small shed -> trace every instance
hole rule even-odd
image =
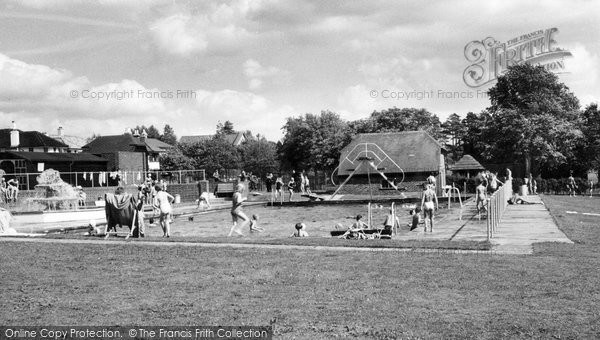
[[[470,155],[464,155],[460,160],[451,167],[452,172],[459,175],[464,176],[468,178],[476,176],[480,172],[486,170],[475,158]]]

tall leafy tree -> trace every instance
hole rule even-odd
[[[301,117],[288,118],[283,128],[285,135],[279,149],[280,158],[283,166],[288,169],[310,169],[328,171],[334,169],[339,161],[340,152],[343,147],[348,144],[351,138],[351,132],[346,121],[340,118],[339,114],[329,111],[323,111],[318,115],[308,113]]]
[[[461,119],[459,115],[454,113],[447,118],[445,122],[441,125],[443,134],[447,137],[447,147],[449,150],[449,155],[452,159],[456,161],[463,156],[463,140],[465,136],[465,129]]]
[[[526,173],[530,173],[532,169],[547,168],[554,168],[563,163],[572,156],[576,145],[581,137],[579,103],[577,99],[565,84],[559,82],[557,76],[540,66],[534,66],[527,64],[522,64],[509,67],[507,73],[499,77],[497,83],[488,92],[491,102],[489,110],[492,119],[485,127],[484,135],[487,143],[487,149],[488,155],[510,157],[517,157],[524,160]]]
[[[421,130],[426,131],[433,137],[439,141],[443,142],[444,138],[441,127],[441,123],[438,117],[425,109],[407,108],[400,109],[395,107],[381,111],[375,111],[366,119],[357,121],[350,124],[355,133],[399,132],[406,131],[414,131]]]
[[[174,129],[168,124],[167,123],[164,127],[163,133],[160,137],[160,140],[167,144],[174,145],[177,143],[177,138],[175,134]]]
[[[227,119],[224,123],[220,123],[220,121],[217,125],[217,134],[221,134],[225,135],[235,133],[234,126],[232,122],[228,120]]]
[[[275,173],[279,168],[279,163],[277,157],[276,144],[268,141],[264,138],[253,138],[242,144],[239,148],[241,163],[243,169],[261,177],[265,177],[269,173]]]

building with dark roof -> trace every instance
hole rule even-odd
[[[144,171],[153,170],[160,170],[160,166],[158,158],[160,154],[166,153],[172,146],[157,139],[147,138],[147,134],[144,130],[141,135],[134,133],[127,132],[121,135],[104,136],[98,137],[82,147],[83,152],[94,154],[104,158],[108,160],[108,170]]]
[[[69,146],[66,144],[37,131],[23,131],[16,129],[15,122],[12,122],[13,126],[12,129],[0,129],[0,152],[6,151],[29,152],[46,152],[57,153],[68,152]]]
[[[485,169],[475,158],[470,155],[464,155],[459,161],[450,167],[453,174],[457,174],[462,176],[466,176],[467,178],[475,176],[481,171],[484,171]]]
[[[180,143],[185,144],[193,144],[204,141],[212,139],[216,135],[193,135],[191,136],[182,136],[180,139]],[[227,140],[231,145],[236,147],[240,145],[245,142],[247,138],[245,134],[241,132],[237,132],[228,134],[223,137]]]
[[[0,152],[0,167],[7,179],[16,178],[19,182],[20,189],[31,190],[37,184],[36,177],[43,171],[47,169],[53,169],[61,172],[61,178],[70,183],[76,183],[74,176],[80,176],[79,183],[82,183],[84,172],[101,171],[106,171],[107,160],[91,154],[79,153],[74,153],[34,152],[12,151]],[[80,172],[80,174],[75,174],[75,172]]]
[[[382,174],[402,188],[410,192],[422,191],[422,185],[432,173],[436,178],[438,190],[445,185],[445,148],[425,131],[409,131],[407,132],[378,133],[358,134],[341,152],[339,166],[337,172],[340,183],[351,177],[339,193],[344,193],[390,195],[394,195],[395,191],[381,175]]]
[[[59,126],[56,134],[48,134],[46,135],[68,146],[67,152],[81,152],[81,148],[87,143],[85,139],[81,137],[70,135],[65,134],[62,126]]]

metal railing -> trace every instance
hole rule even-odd
[[[497,191],[492,194],[488,201],[487,206],[487,239],[489,240],[494,237],[494,235],[496,232],[500,221],[505,211],[508,204],[508,200],[512,197],[512,180],[508,179],[504,184],[499,187]]]
[[[125,170],[116,171],[60,172],[60,176],[63,181],[74,186],[81,186],[85,188],[104,187],[138,184],[143,183],[149,173],[153,180],[162,180],[170,184],[178,184],[195,183],[201,180],[206,180],[205,170],[185,170],[159,171],[153,170],[144,172],[142,171],[123,171]],[[1,176],[8,180],[14,178],[19,181],[19,190],[34,190],[37,184],[37,178],[42,172],[34,173],[8,173]]]

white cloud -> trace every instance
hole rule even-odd
[[[561,80],[570,88],[578,98],[583,108],[593,102],[600,103],[600,96],[595,92],[590,92],[589,89],[596,89],[600,88],[600,54],[591,53],[584,45],[577,43],[572,48],[565,47],[572,53],[573,57],[564,59],[566,73],[559,76]]]
[[[243,67],[243,73],[247,78],[249,82],[249,89],[254,90],[261,88],[265,80],[270,80],[277,84],[281,83],[289,77],[289,72],[278,68],[273,66],[264,67],[258,62],[252,59],[249,59],[244,62]]]
[[[213,132],[215,127],[219,121],[223,122],[228,120],[234,123],[234,127],[238,130],[250,130],[255,134],[259,133],[275,140],[281,138],[281,129],[286,118],[294,114],[293,108],[289,106],[281,106],[274,103],[262,96],[257,95],[250,92],[241,92],[230,90],[212,91],[198,90],[198,95],[196,108],[198,111],[197,117],[192,120],[196,126],[210,126],[209,132]]]
[[[223,4],[210,6],[201,14],[192,15],[180,12],[154,21],[149,27],[150,31],[153,35],[158,47],[170,54],[182,56],[212,52],[217,54],[222,53],[228,53],[242,49],[249,44],[252,35],[243,27],[249,8],[245,1],[236,1],[229,4]]]
[[[181,15],[174,15],[156,21],[150,28],[158,45],[169,53],[173,54],[186,56],[198,52],[204,52],[208,44],[204,30],[189,22],[193,19],[189,16]]]

